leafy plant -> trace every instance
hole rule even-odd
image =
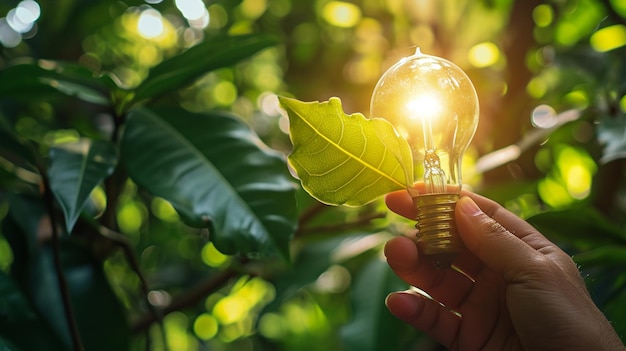
[[[209,239],[221,253],[246,257],[262,255],[289,259],[288,243],[296,228],[295,191],[282,156],[264,145],[250,128],[238,117],[224,112],[194,113],[181,108],[155,105],[156,98],[173,93],[190,84],[203,74],[246,58],[276,43],[270,36],[254,34],[211,38],[155,66],[139,86],[129,89],[119,86],[108,75],[96,76],[76,64],[48,61],[15,64],[0,72],[0,97],[4,102],[1,153],[5,171],[2,178],[4,200],[8,203],[8,215],[2,222],[2,232],[11,246],[14,257],[10,276],[2,274],[2,317],[0,324],[1,345],[8,350],[34,350],[45,344],[47,349],[123,350],[129,348],[130,334],[124,310],[103,271],[103,261],[114,252],[110,248],[127,245],[122,235],[116,234],[118,223],[114,216],[125,183],[131,181],[150,194],[170,202],[190,226],[209,229]],[[55,129],[19,131],[12,129],[21,113],[9,107],[10,101],[30,101],[35,93],[41,102],[74,99],[93,106],[87,109],[93,122],[100,105],[115,125],[108,137],[103,133],[45,139],[40,136]],[[104,189],[106,206],[93,201],[97,189]],[[7,184],[21,184],[8,192]]]

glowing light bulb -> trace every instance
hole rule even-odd
[[[384,118],[393,124],[398,134],[407,140],[412,149],[414,178],[412,182],[417,187],[407,189],[413,198],[418,213],[417,220],[417,244],[421,255],[428,257],[435,267],[442,268],[448,267],[463,245],[458,235],[454,218],[454,208],[462,186],[461,169],[462,158],[475,132],[478,122],[478,98],[473,85],[468,77],[460,68],[449,61],[438,57],[422,54],[418,48],[414,55],[403,58],[384,73],[375,87],[371,102],[371,118]]]

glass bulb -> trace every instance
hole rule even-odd
[[[448,267],[462,246],[461,240],[458,236],[454,219],[454,208],[462,186],[461,169],[462,158],[475,132],[478,122],[478,98],[474,87],[467,75],[457,66],[449,61],[438,57],[422,54],[418,48],[414,55],[402,59],[386,71],[379,80],[374,90],[371,102],[371,118],[382,118],[388,120],[395,128],[397,133],[408,141],[412,151],[414,177],[409,184],[418,184],[415,188],[407,189],[413,198],[417,211],[417,244],[421,255],[427,256],[435,267],[442,268]]]

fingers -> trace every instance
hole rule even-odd
[[[571,258],[557,246],[546,238],[531,225],[505,209],[495,202],[476,194],[471,194],[466,198],[462,198],[457,204],[456,221],[462,238],[469,250],[488,266],[498,272],[510,274],[512,269],[524,271],[530,269],[533,264],[555,264],[565,273],[565,277],[571,282],[585,291],[585,285],[579,273],[578,268]],[[509,264],[508,268],[496,262],[489,263],[484,260],[489,259]],[[478,249],[485,252],[479,256]],[[487,255],[486,251],[492,253]],[[478,209],[473,206],[478,205]]]
[[[537,250],[553,245],[526,222],[487,199],[475,197],[485,208],[484,212],[471,197],[466,196],[457,201],[456,216],[457,225],[460,234],[467,248],[487,266],[492,270],[503,275],[504,279],[509,282],[517,280],[521,275],[536,264],[541,264],[545,261],[544,256]],[[491,213],[491,217],[485,213]]]
[[[450,349],[456,344],[456,340],[462,319],[459,316],[437,302],[415,292],[408,291],[404,292],[393,293],[388,296],[385,302],[391,313],[401,320],[428,334],[440,343]]]
[[[440,302],[451,308],[458,308],[471,290],[473,285],[473,281],[463,274],[455,270],[450,269],[440,270],[433,268],[429,261],[419,259],[419,255],[416,244],[410,239],[405,237],[397,237],[388,241],[384,251],[388,264],[399,277],[409,284],[420,288],[425,291],[435,299]],[[480,263],[467,252],[459,257],[456,261],[461,262],[463,266],[468,266]]]
[[[392,211],[396,213],[409,219],[415,220],[417,217],[417,212],[415,207],[413,204],[413,200],[407,191],[401,190],[390,193],[385,196],[385,201],[388,208]]]

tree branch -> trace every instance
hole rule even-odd
[[[373,213],[364,215],[353,221],[344,222],[330,225],[313,227],[309,228],[304,228],[300,227],[296,232],[295,237],[300,237],[311,234],[320,233],[326,233],[333,232],[342,231],[368,224],[372,221],[378,219],[385,218],[387,214],[383,212],[377,212]]]
[[[176,297],[171,304],[159,311],[162,317],[172,312],[181,310],[194,305],[210,294],[216,291],[232,278],[238,276],[238,271],[232,268],[227,269],[209,277],[204,281],[187,291]],[[133,334],[139,333],[146,330],[156,319],[154,315],[151,313],[140,317],[132,323],[131,330]]]

